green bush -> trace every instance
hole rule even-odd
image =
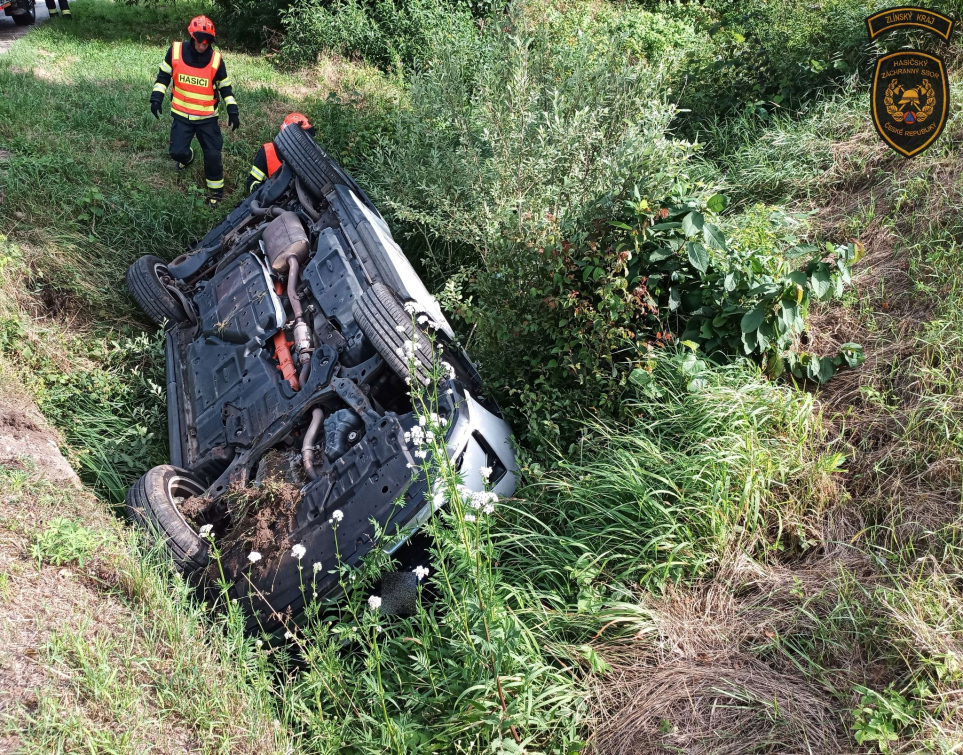
[[[401,65],[406,67],[422,65],[428,61],[437,45],[442,39],[465,50],[473,48],[476,29],[470,5],[442,0],[409,0],[403,4],[391,0],[336,0],[332,3],[319,3],[315,0],[295,0],[294,4],[282,14],[286,35],[282,47],[285,59],[294,64],[313,63],[322,52],[327,51],[348,57],[358,57],[384,68]]]
[[[214,20],[220,22],[226,37],[243,45],[256,49],[277,45],[284,30],[282,20],[284,12],[291,7],[293,0],[270,0],[266,2],[258,0],[215,0],[221,16]]]
[[[541,453],[556,444],[569,444],[578,436],[584,415],[625,418],[625,400],[647,385],[646,361],[652,351],[682,338],[717,361],[738,354],[753,356],[777,376],[787,366],[797,375],[825,381],[843,363],[858,364],[862,350],[850,343],[842,354],[812,356],[797,351],[810,301],[839,295],[859,250],[851,246],[819,248],[804,245],[773,215],[763,225],[768,229],[730,241],[713,220],[725,208],[725,197],[711,195],[706,208],[687,193],[701,190],[685,181],[686,160],[693,147],[665,136],[675,111],[659,97],[662,69],[627,57],[618,40],[601,47],[588,36],[573,36],[561,45],[551,18],[535,24],[517,7],[503,22],[482,34],[478,58],[453,48],[411,81],[410,108],[400,111],[395,131],[362,167],[381,205],[430,242],[425,256],[430,278],[443,285],[442,298],[472,332],[471,348],[529,446]]]
[[[795,376],[824,382],[842,365],[857,366],[864,357],[858,344],[845,344],[840,354],[812,355],[799,349],[811,301],[838,297],[849,280],[849,266],[862,252],[854,245],[820,247],[799,244],[777,215],[769,218],[767,232],[743,227],[739,238],[730,239],[711,219],[724,207],[724,198],[716,193],[705,205],[686,195],[684,185],[661,206],[636,194],[620,213],[606,213],[589,224],[562,224],[557,235],[532,254],[516,246],[514,257],[492,257],[463,284],[455,311],[474,328],[474,349],[488,369],[487,373],[515,413],[517,428],[536,447],[574,441],[584,415],[626,418],[626,399],[650,386],[650,357],[660,349],[679,341],[718,363],[740,354],[755,359],[775,378],[788,368]],[[706,364],[693,353],[690,357],[692,386],[698,387]]]
[[[379,205],[449,254],[432,253],[432,273],[448,273],[458,266],[487,267],[497,259],[516,258],[518,244],[534,250],[563,220],[582,218],[591,207],[611,205],[640,174],[655,194],[667,191],[681,171],[691,146],[664,135],[674,112],[661,95],[660,69],[628,60],[617,43],[601,47],[586,35],[574,35],[561,42],[552,28],[558,16],[535,20],[517,7],[499,23],[487,25],[476,48],[467,50],[446,40],[436,52],[432,67],[412,77],[407,108],[399,109],[393,130],[361,166]]]
[[[680,82],[682,94],[680,107],[692,110],[692,117],[700,119],[735,110],[752,109],[765,118],[774,107],[797,110],[806,105],[822,89],[854,76],[868,80],[874,59],[873,46],[868,43],[864,19],[874,11],[887,7],[885,3],[862,0],[831,0],[813,8],[802,6],[793,0],[749,0],[740,3],[711,2],[700,26],[704,42],[689,49],[684,73]]]

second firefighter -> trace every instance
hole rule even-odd
[[[169,155],[177,164],[178,170],[182,170],[191,164],[195,157],[192,141],[196,136],[203,154],[205,175],[211,205],[215,206],[224,196],[224,178],[222,156],[223,139],[216,111],[221,100],[226,105],[229,124],[234,131],[240,126],[238,106],[233,94],[232,85],[220,53],[212,48],[215,38],[215,25],[205,16],[197,16],[188,25],[190,40],[173,43],[160,67],[151,96],[151,112],[159,119],[167,87],[171,86],[171,110],[173,121],[171,129]]]

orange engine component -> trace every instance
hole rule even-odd
[[[288,341],[282,328],[274,335],[273,340],[275,348],[275,355],[278,362],[278,368],[281,372],[284,379],[288,381],[292,388],[296,391],[301,390],[297,376],[297,371],[291,353],[291,348],[294,344]],[[284,293],[284,287],[279,281],[275,281],[275,286],[276,292],[280,295]]]

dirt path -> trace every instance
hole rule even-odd
[[[0,15],[0,54],[9,50],[13,42],[26,34],[38,24],[45,22],[49,19],[49,13],[43,0],[38,0],[36,7],[36,24],[31,26],[19,26],[15,24],[12,18]]]

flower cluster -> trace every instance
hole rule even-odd
[[[306,549],[304,545],[298,544],[293,546],[291,552],[293,557],[299,561],[303,558],[306,553]]]
[[[417,321],[419,325],[426,326],[431,329],[436,331],[441,329],[441,325],[433,320],[425,314],[418,315]]]
[[[378,610],[382,604],[382,600],[381,597],[372,595],[369,598],[367,602],[369,607],[372,611]]]
[[[416,576],[419,582],[421,581],[429,575],[429,568],[421,566],[418,566],[413,569],[413,572]]]
[[[339,508],[333,512],[331,517],[328,523],[339,524],[343,520],[344,516],[343,512]]]
[[[397,355],[407,363],[414,359],[415,355],[415,346],[413,340],[406,339],[401,347],[396,348]]]
[[[459,490],[464,501],[473,509],[477,511],[479,510],[485,514],[494,514],[495,506],[499,496],[495,493],[490,491],[473,491],[464,486],[459,486]]]
[[[428,444],[434,442],[436,430],[441,427],[441,421],[439,416],[432,412],[427,419],[425,416],[420,416],[418,425],[414,426],[411,430],[405,433],[405,441],[408,443],[413,443],[415,447],[415,457],[421,459],[427,458],[428,450],[424,447]]]

